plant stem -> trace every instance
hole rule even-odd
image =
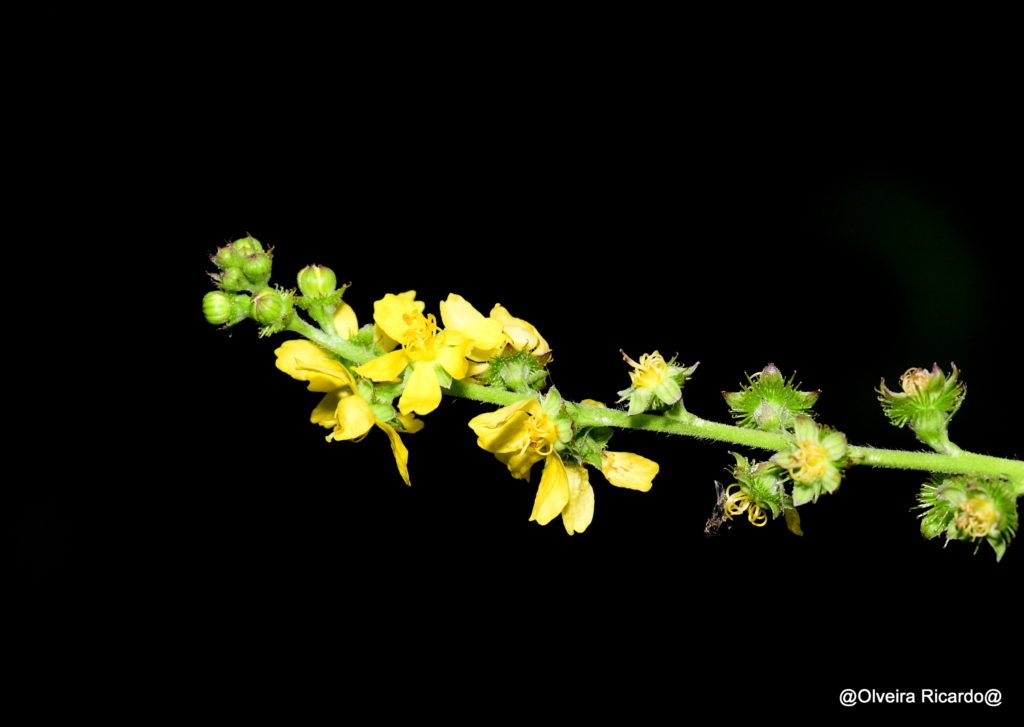
[[[784,435],[704,420],[679,408],[672,416],[651,414],[631,415],[624,411],[566,402],[567,411],[579,427],[602,426],[663,432],[777,451],[789,444],[789,438]],[[1020,494],[1024,494],[1024,462],[956,450],[946,454],[880,449],[852,445],[848,450],[851,462],[877,467],[949,473],[1000,475],[1009,477]],[[358,365],[374,358],[373,354],[336,336],[331,336],[305,322],[297,314],[292,316],[288,328],[341,357]],[[445,393],[453,396],[503,406],[508,406],[529,396],[520,393],[500,390],[462,381],[454,381]]]

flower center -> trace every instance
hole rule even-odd
[[[653,354],[643,354],[638,362],[627,359],[633,368],[629,375],[634,387],[643,388],[655,388],[663,382],[667,375],[667,364],[659,353]]]
[[[962,502],[959,506],[962,511],[956,522],[958,528],[973,538],[984,537],[990,533],[997,519],[997,512],[990,501],[980,498],[973,498]]]
[[[806,483],[825,476],[829,462],[828,452],[817,441],[807,439],[797,443],[798,450],[791,458],[793,462],[790,472],[794,479],[800,482]]]
[[[435,316],[431,314],[425,317],[419,314],[403,314],[403,320],[408,327],[401,345],[411,361],[433,360],[436,356],[438,348],[444,345],[444,334],[437,325]]]
[[[902,387],[905,393],[910,394],[914,394],[923,389],[929,381],[930,377],[929,373],[925,369],[919,368],[910,368],[901,376],[900,381]]]
[[[525,452],[528,447],[534,449],[538,455],[547,456],[553,452],[553,444],[558,436],[558,430],[555,424],[544,414],[530,415],[526,425],[528,439],[521,451]]]

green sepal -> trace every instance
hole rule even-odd
[[[784,511],[786,525],[788,530],[798,536],[804,536],[801,526],[799,511],[793,507],[787,507]]]
[[[606,427],[588,427],[578,431],[567,448],[570,452],[600,470],[602,464],[601,455],[612,435],[613,429]]]
[[[440,384],[443,388],[450,388],[454,379],[440,363],[434,363],[434,370]]]
[[[372,402],[376,400],[374,388],[374,384],[365,378],[356,378],[356,385],[358,394],[365,400],[368,402]]]
[[[403,382],[389,382],[391,383],[378,384],[375,389],[374,394],[374,399],[381,402],[390,402],[400,394],[403,388]]]
[[[679,382],[672,378],[666,378],[659,386],[654,389],[654,394],[665,406],[671,406],[680,400],[682,396],[682,390]]]
[[[798,391],[799,384],[794,384],[795,373],[787,381],[776,366],[770,363],[761,371],[747,377],[748,383],[737,392],[722,392],[731,413],[739,426],[767,431],[785,431],[791,429],[796,415],[809,414],[820,395],[820,391]]]
[[[783,470],[771,462],[754,463],[738,453],[732,452],[737,464],[727,469],[740,486],[741,490],[751,498],[753,502],[764,510],[771,510],[773,519],[779,517],[787,507],[789,499],[784,489],[785,475]]]
[[[369,405],[375,419],[384,422],[388,422],[396,419],[397,413],[393,406],[387,403],[375,402]]]

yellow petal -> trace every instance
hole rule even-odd
[[[541,480],[530,519],[536,521],[544,526],[562,512],[569,500],[569,489],[568,478],[565,468],[557,454],[547,456]]]
[[[411,483],[408,470],[408,451],[398,434],[392,427],[385,423],[380,421],[375,421],[376,425],[386,433],[390,441],[397,468],[406,484],[411,486]]]
[[[374,303],[374,321],[389,337],[400,343],[406,343],[406,338],[411,326],[411,321],[421,319],[424,306],[423,302],[414,300],[415,291],[408,291],[400,295],[389,294]]]
[[[460,332],[445,332],[445,344],[438,350],[435,360],[442,365],[447,372],[456,380],[460,380],[466,377],[468,373],[469,363],[466,359],[472,342],[460,333]]]
[[[472,348],[477,351],[494,350],[489,357],[493,357],[498,352],[505,341],[501,322],[490,318],[486,318],[460,295],[450,294],[447,300],[440,303],[440,308],[443,324],[447,330],[460,332],[466,335],[470,340]]]
[[[585,468],[569,463],[565,468],[568,478],[569,500],[562,512],[563,524],[568,534],[583,533],[592,521],[594,509],[594,496],[593,489],[589,482],[589,475]]]
[[[406,381],[404,389],[398,405],[400,413],[407,414],[414,412],[422,416],[434,411],[439,405],[442,397],[441,388],[435,370],[435,364],[430,361],[423,361],[412,364],[412,372]]]
[[[296,379],[309,382],[308,390],[325,393],[348,383],[349,378],[347,372],[338,361],[330,358],[326,351],[306,340],[292,340],[284,343],[275,352],[277,357],[276,367]],[[316,372],[310,368],[318,368]]]
[[[537,453],[534,448],[528,448],[521,452],[500,453],[495,455],[498,460],[507,466],[510,472],[514,478],[530,482],[530,471],[532,466],[544,458],[544,456]]]
[[[642,456],[631,453],[606,451],[602,455],[602,472],[612,485],[646,492],[651,489],[653,479],[659,472],[659,465],[655,462]]]
[[[602,408],[607,408],[606,404],[596,400],[592,399],[582,399],[580,403],[586,405]]]
[[[550,351],[550,347],[533,325],[524,320],[511,316],[502,305],[496,304],[490,313],[490,318],[497,320],[502,324],[504,334],[513,347],[519,350],[524,350],[540,356]]]
[[[340,397],[336,412],[337,423],[334,430],[334,440],[347,440],[356,439],[365,435],[376,421],[368,403],[358,393]]]
[[[359,330],[358,321],[355,312],[348,303],[341,301],[338,305],[333,316],[333,322],[335,330],[340,337],[347,340],[353,336]]]
[[[325,395],[312,413],[311,418],[311,422],[327,428],[332,428],[337,425],[336,411],[340,398],[340,393],[345,389],[339,388]]]
[[[424,422],[416,417],[414,414],[398,414],[397,417],[398,421],[402,424],[404,433],[416,433],[424,428]]]
[[[355,373],[376,382],[395,381],[400,380],[402,374],[409,363],[409,359],[404,350],[398,350],[381,356],[353,369]]]
[[[478,446],[488,451],[496,453],[505,453],[519,451],[529,440],[527,425],[529,414],[540,411],[539,401],[533,399],[525,399],[508,406],[476,416],[469,423],[470,428],[478,435]]]

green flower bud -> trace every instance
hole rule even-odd
[[[232,246],[229,245],[224,247],[218,248],[217,252],[210,258],[219,268],[224,269],[240,266],[245,259],[245,255],[241,254]]]
[[[262,245],[258,240],[250,236],[233,241],[232,246],[240,256],[246,257],[250,255],[264,252]]]
[[[232,318],[232,304],[231,297],[225,293],[220,291],[210,291],[203,297],[203,314],[209,324],[216,325],[221,325],[226,323]]]
[[[251,315],[258,322],[265,325],[270,325],[282,322],[290,311],[290,301],[281,292],[268,288],[264,288],[251,299]]]
[[[256,253],[249,256],[243,263],[241,269],[248,280],[257,285],[265,283],[270,277],[272,266],[271,256],[266,253]]]
[[[774,364],[768,364],[762,371],[748,376],[748,385],[742,385],[739,392],[722,392],[733,416],[740,426],[768,431],[785,431],[791,429],[796,416],[809,413],[820,395],[820,391],[799,391],[792,375],[787,381]]]
[[[335,273],[329,267],[318,265],[311,265],[303,268],[298,274],[298,286],[302,295],[312,298],[324,298],[334,292],[337,286],[337,279]]]
[[[250,288],[250,283],[239,267],[228,268],[222,275],[215,277],[219,286],[222,290],[234,292],[244,290]]]

